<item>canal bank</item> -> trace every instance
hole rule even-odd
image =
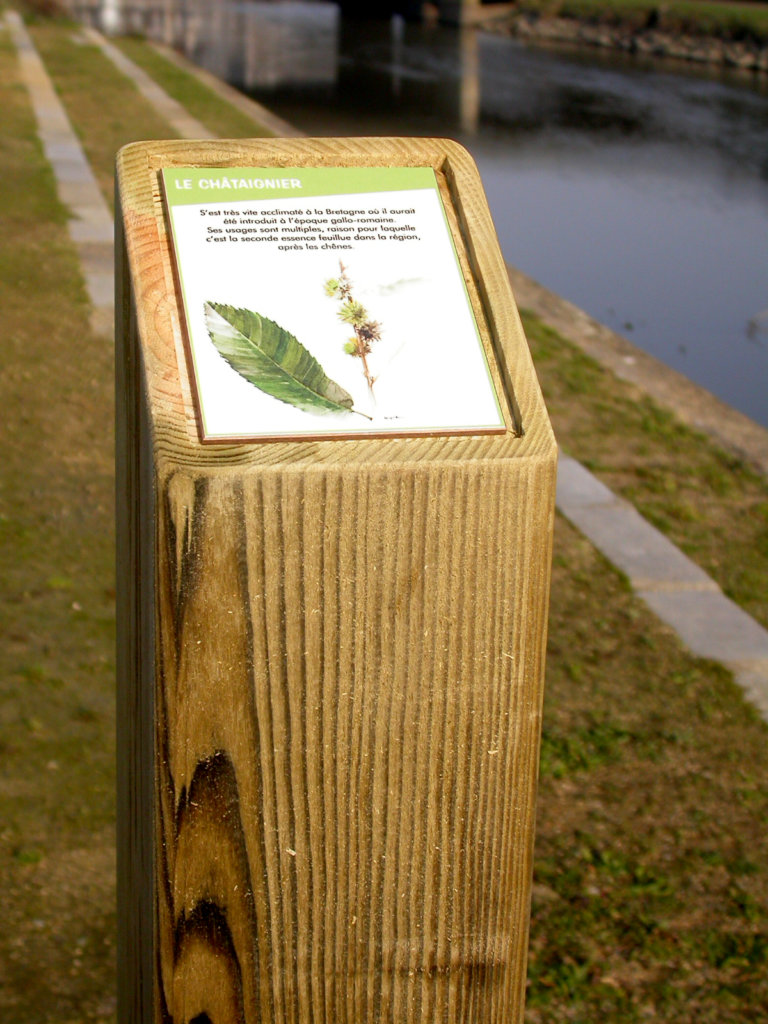
[[[510,280],[519,305],[535,314],[547,325],[567,338],[617,377],[634,385],[692,428],[700,431],[768,477],[768,430],[634,344],[624,336],[610,329],[573,304],[551,291],[516,268],[509,267]]]
[[[768,42],[757,38],[722,38],[704,31],[694,34],[683,31],[669,31],[660,26],[664,14],[651,13],[633,24],[631,17],[614,25],[598,16],[578,18],[522,10],[485,22],[484,27],[488,30],[538,44],[593,48],[636,56],[683,62],[714,68],[728,68],[763,74],[768,73]]]

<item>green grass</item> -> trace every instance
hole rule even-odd
[[[752,40],[764,43],[768,38],[768,4],[743,2],[709,2],[705,0],[671,0],[665,3],[652,0],[520,0],[519,9],[549,16],[571,17],[590,22],[624,26],[633,30],[651,27],[670,32],[705,36],[709,35],[730,40]]]
[[[184,106],[186,110],[200,121],[212,132],[220,138],[239,138],[270,137],[272,133],[205,86],[193,75],[166,58],[145,41],[134,37],[127,37],[114,40],[115,44],[132,60],[144,70],[171,96]]]
[[[660,1021],[670,1024],[741,1024],[768,1019],[768,742],[768,729],[746,705],[725,669],[692,658],[632,595],[625,582],[565,520],[557,518],[536,848],[526,1022],[530,1023]]]

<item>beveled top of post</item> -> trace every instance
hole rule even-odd
[[[267,139],[198,141],[176,140],[133,143],[118,153],[116,218],[118,297],[118,330],[127,331],[135,324],[144,375],[156,469],[159,475],[187,466],[210,471],[256,467],[322,467],[360,465],[401,465],[427,462],[538,459],[555,460],[556,446],[477,169],[467,150],[451,140],[413,138]],[[350,166],[433,167],[491,371],[503,404],[511,409],[506,433],[494,435],[454,435],[263,442],[204,444],[200,443],[183,344],[181,294],[175,283],[168,224],[161,193],[160,168],[185,167],[339,167]],[[127,265],[120,240],[124,238]]]

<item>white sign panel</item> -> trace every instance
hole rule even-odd
[[[506,427],[457,258],[432,168],[175,168],[162,171],[181,288],[202,440],[209,441],[503,432]]]

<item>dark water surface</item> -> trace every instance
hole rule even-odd
[[[449,136],[469,147],[479,166],[506,259],[768,427],[768,83],[757,79],[714,77],[632,59],[530,49],[513,40],[485,33],[392,22],[342,22],[334,5],[319,3],[218,3],[213,26],[204,0],[186,0],[186,20],[173,31],[189,56],[247,91],[307,133],[321,135],[408,134]]]

